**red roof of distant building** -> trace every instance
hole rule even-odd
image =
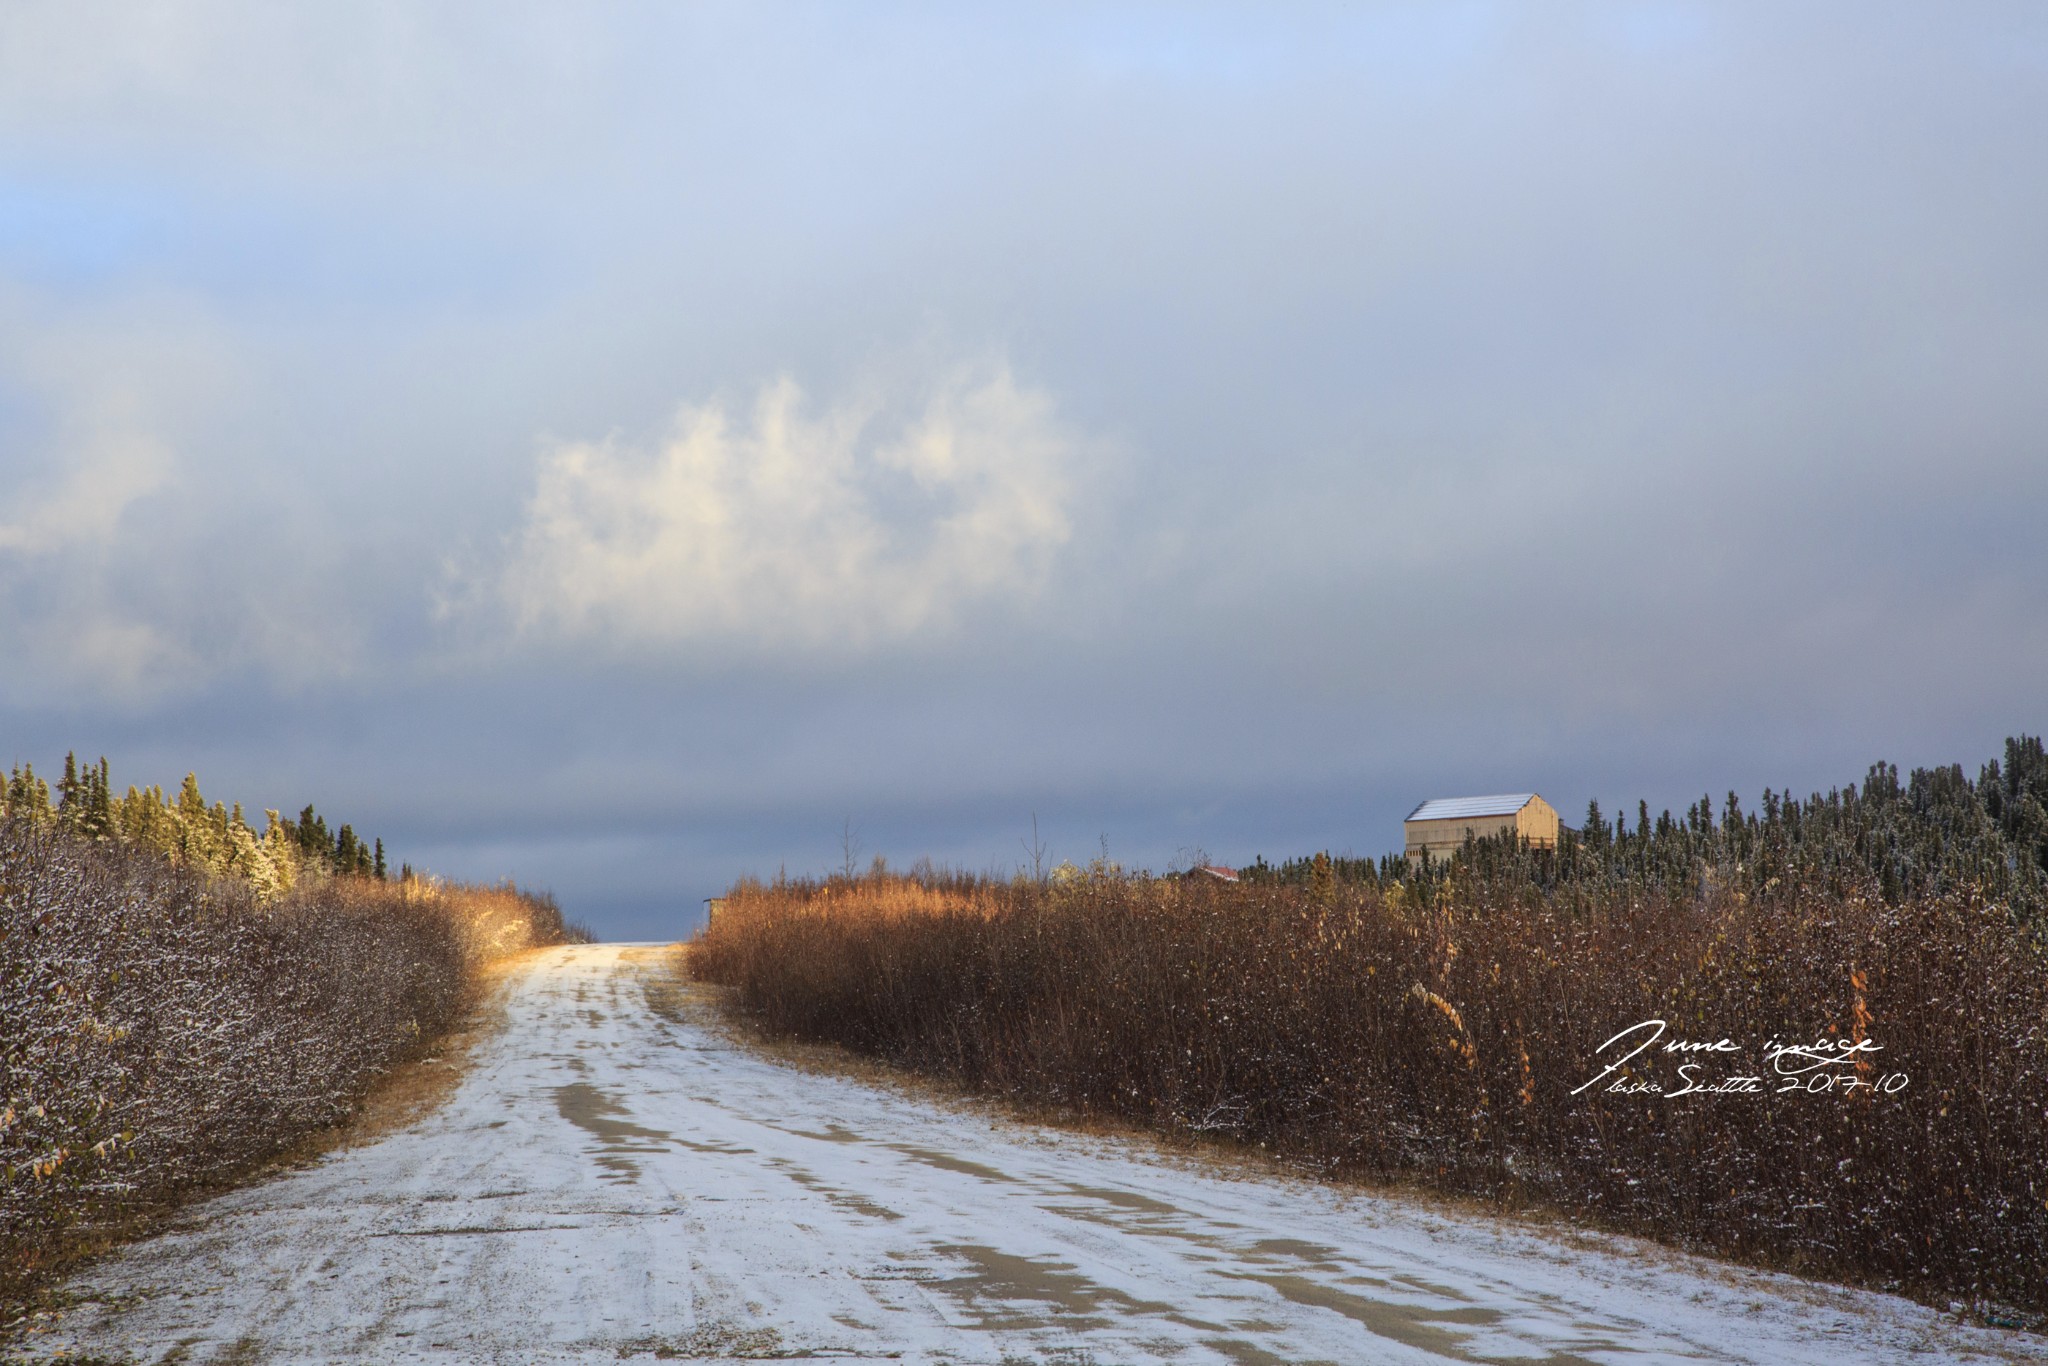
[[[1191,875],[1198,874],[1205,874],[1223,881],[1234,882],[1240,881],[1238,871],[1229,867],[1217,865],[1201,865],[1189,870]]]

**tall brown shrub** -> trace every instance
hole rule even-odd
[[[897,880],[737,887],[691,954],[697,975],[728,986],[735,1011],[775,1034],[830,1041],[991,1094],[1263,1146],[1341,1173],[1405,1179],[1510,1203],[1542,1201],[1605,1225],[1732,1255],[1918,1293],[2048,1307],[2048,962],[2006,908],[1961,891],[1888,905],[1876,896],[1645,895],[1626,888],[1574,895],[1569,905],[1454,886],[1428,898],[1344,883],[1229,885],[1097,877],[1065,884],[979,884],[919,898]],[[1595,1056],[1611,1034],[1652,1018],[1666,1022],[1662,1041],[1736,1042],[1740,1055],[1709,1055],[1702,1079],[1766,1072],[1761,1093],[1664,1096],[1579,1088],[1621,1049]],[[1882,1047],[1839,1071],[1873,1083],[1904,1074],[1904,1089],[1878,1095],[1876,1085],[1794,1092],[1763,1063],[1764,1044],[1864,1039]],[[1676,1090],[1681,1056],[1651,1053],[1626,1074]]]

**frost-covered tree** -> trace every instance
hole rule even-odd
[[[172,799],[160,787],[130,787],[118,798],[112,796],[108,760],[81,766],[74,752],[68,755],[55,794],[29,763],[16,767],[0,785],[0,818],[54,825],[85,838],[148,850],[174,864],[212,877],[231,878],[247,884],[261,903],[275,900],[306,879],[331,875],[384,877],[386,867],[382,842],[357,836],[350,825],[331,836],[326,823],[309,804],[295,823],[269,810],[261,832],[250,825],[240,803],[207,802],[194,773],[188,773]]]
[[[6,815],[13,818],[42,822],[53,815],[48,784],[35,773],[32,764],[25,763],[11,771],[6,788]]]

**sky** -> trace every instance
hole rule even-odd
[[[0,763],[106,755],[117,787],[199,776],[208,796],[347,820],[419,869],[546,888],[604,937],[675,938],[733,878],[925,858],[979,870],[1108,854],[1131,867],[1397,850],[1402,816],[1426,796],[1537,790],[1565,814],[1855,783],[1871,763],[1977,765],[2048,721],[2048,13],[2031,4],[1049,5],[0,3]]]

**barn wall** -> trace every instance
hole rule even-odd
[[[1426,846],[1433,859],[1447,855],[1461,847],[1468,830],[1476,837],[1482,838],[1517,829],[1515,816],[1486,816],[1404,822],[1407,852],[1410,857],[1418,857]]]
[[[1517,815],[1516,832],[1532,844],[1540,846],[1554,846],[1559,838],[1560,820],[1557,811],[1539,796],[1532,799]]]

